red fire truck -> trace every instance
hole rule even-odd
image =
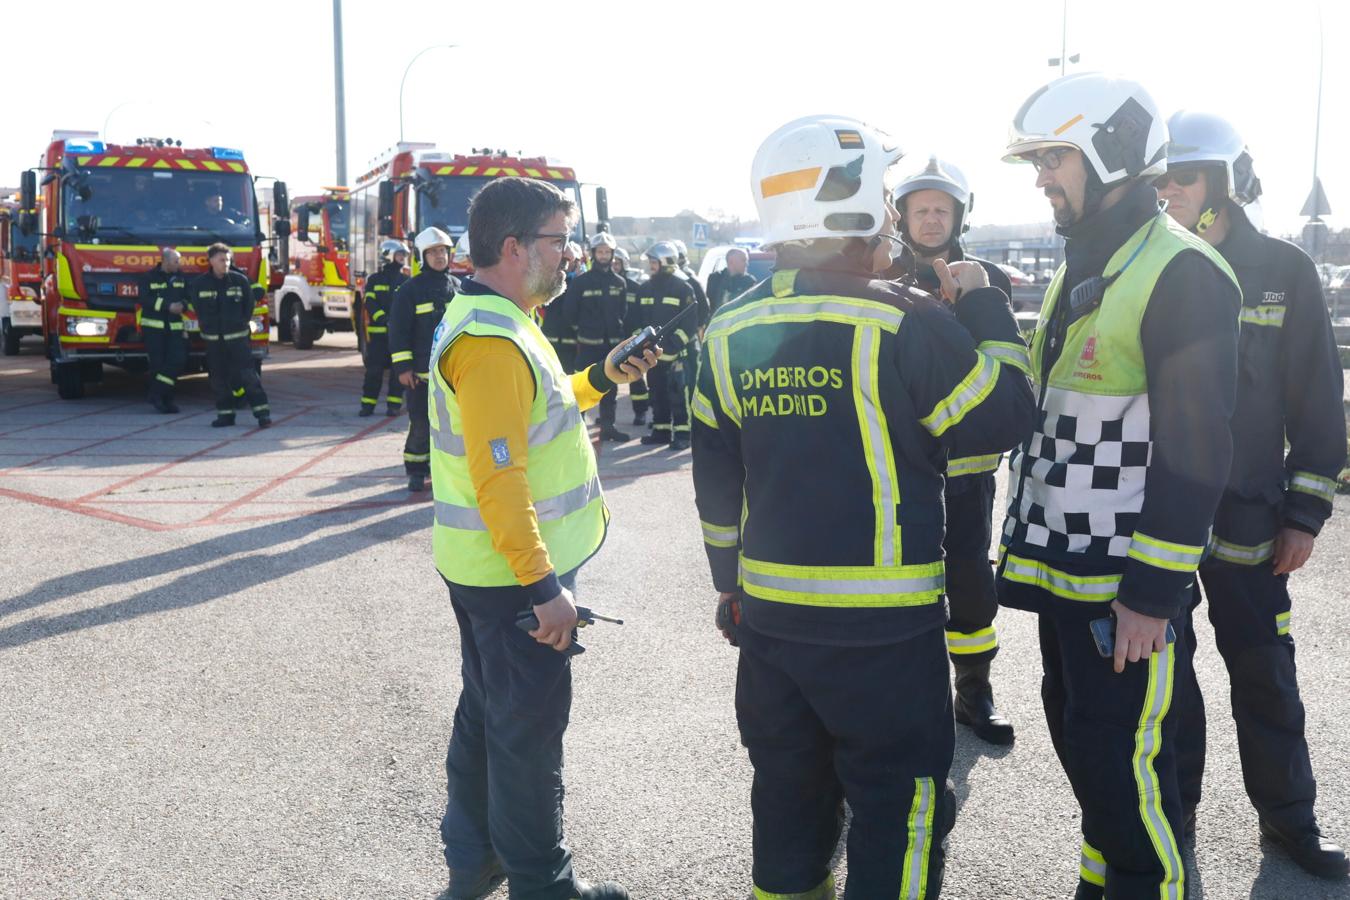
[[[298,349],[307,349],[326,332],[354,331],[356,320],[348,250],[350,201],[347,189],[342,187],[325,187],[322,194],[291,198],[291,265],[273,296],[273,316],[278,325],[278,336],[281,341],[289,341]]]
[[[232,247],[234,264],[256,285],[251,331],[253,354],[258,363],[267,355],[270,324],[263,298],[270,280],[253,180],[241,151],[222,147],[188,149],[169,139],[142,139],[133,145],[106,144],[93,132],[55,132],[37,168],[22,173],[16,232],[39,237],[43,339],[59,395],[66,400],[82,398],[87,383],[100,381],[104,363],[143,372],[148,362],[139,326],[139,297],[143,274],[160,262],[162,247],[178,249],[185,274],[194,275],[207,270],[207,247],[220,241]],[[274,186],[280,241],[280,258],[286,259],[289,225],[284,183]],[[189,315],[189,369],[200,368],[206,352]],[[42,172],[40,204],[36,173]]]
[[[19,354],[21,339],[27,335],[41,336],[41,311],[39,296],[41,282],[39,240],[38,234],[23,234],[15,227],[19,206],[17,200],[0,200],[0,334],[4,355],[13,356]]]
[[[402,142],[378,157],[372,169],[360,176],[350,194],[350,261],[354,272],[358,306],[364,277],[379,270],[378,248],[381,241],[390,237],[404,241],[410,248],[417,233],[430,226],[439,227],[457,240],[450,270],[457,275],[472,273],[465,236],[469,201],[481,187],[496,177],[519,176],[548,180],[574,200],[582,211],[574,231],[574,238],[580,242],[609,220],[606,190],[602,186],[595,189],[597,219],[588,228],[580,185],[573,170],[543,157],[524,157],[486,149],[474,149],[467,155],[445,152],[432,143]],[[414,272],[419,268],[414,252]]]

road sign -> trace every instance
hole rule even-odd
[[[692,242],[695,247],[707,247],[709,238],[707,223],[696,222],[692,224]]]

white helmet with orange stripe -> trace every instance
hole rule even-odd
[[[1076,73],[1056,79],[1034,92],[1022,105],[1014,118],[1004,161],[1025,162],[1024,154],[1047,148],[1068,146],[1079,150],[1104,189],[1137,177],[1156,177],[1167,170],[1168,126],[1152,96],[1137,82],[1100,73]]]
[[[897,143],[886,134],[855,119],[830,114],[800,118],[777,129],[761,145],[752,164],[752,187],[766,245],[830,238],[872,237],[886,228],[889,186],[886,177],[903,154]]]

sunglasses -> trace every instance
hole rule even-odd
[[[1028,153],[1021,157],[1031,164],[1037,173],[1046,170],[1057,170],[1061,165],[1063,160],[1072,149],[1067,147],[1054,147],[1035,153]]]
[[[1197,169],[1183,169],[1178,171],[1169,171],[1157,177],[1153,183],[1156,189],[1164,189],[1173,183],[1181,187],[1190,187],[1197,183],[1202,173]]]

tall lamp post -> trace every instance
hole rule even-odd
[[[1052,67],[1059,66],[1061,77],[1066,73],[1066,64],[1070,62],[1076,64],[1080,61],[1080,54],[1067,55],[1067,8],[1068,0],[1063,0],[1061,27],[1061,56],[1048,59],[1048,65]]]
[[[1312,188],[1300,214],[1309,218],[1305,230],[1305,242],[1309,244],[1310,254],[1320,262],[1324,261],[1327,232],[1322,216],[1330,215],[1332,211],[1318,174],[1320,139],[1320,123],[1324,62],[1324,42],[1322,24],[1321,6],[1320,1],[1317,5],[1319,49],[1318,92],[1315,126]]]
[[[337,184],[346,186],[347,178],[345,111],[345,96],[342,27],[342,17],[341,0],[333,0],[333,25],[335,85],[336,154]]]
[[[411,58],[405,67],[400,83],[399,96],[399,143],[404,141],[404,126],[403,103],[404,89],[409,71],[414,63],[422,56],[431,50],[440,49],[454,49],[460,46],[456,44],[438,44],[425,47]]]

